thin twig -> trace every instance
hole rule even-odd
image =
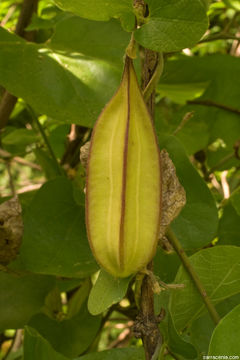
[[[240,156],[239,152],[240,146],[240,139],[238,139],[235,143],[233,147],[234,148],[234,152],[235,156],[238,160],[240,160]]]
[[[235,40],[240,41],[240,37],[229,34],[221,33],[220,33],[204,38],[197,43],[199,44],[206,43],[208,42],[220,40]]]
[[[21,329],[17,329],[16,332],[16,336],[13,343],[12,352],[16,352],[20,347],[22,343],[23,337],[23,330]]]
[[[207,172],[207,177],[212,173],[220,169],[221,169],[222,166],[230,160],[234,158],[236,154],[232,153],[230,154],[229,154],[224,157],[215,165]]]
[[[237,18],[240,14],[239,10],[238,12],[237,10],[234,15],[230,20],[225,27],[222,32],[225,34],[229,34],[228,33],[233,25],[235,25],[235,22]]]
[[[121,347],[125,344],[131,339],[133,335],[131,331],[131,328],[133,324],[131,321],[131,324],[126,326],[125,327],[122,332],[118,335],[117,339],[113,340],[108,346],[107,349],[111,349]]]
[[[51,146],[47,136],[40,122],[39,121],[37,116],[33,110],[29,105],[26,105],[27,108],[33,120],[36,124],[41,134],[47,148],[55,164],[59,175],[63,175],[63,172],[60,166],[53,150]]]
[[[0,129],[3,129],[6,125],[10,115],[17,101],[17,97],[16,97],[11,94],[6,90],[5,90],[0,103]]]
[[[25,159],[18,156],[16,156],[12,157],[12,154],[5,150],[1,149],[0,150],[0,156],[4,159],[12,159],[10,160],[18,163],[24,166],[27,166],[40,171],[42,170],[40,166]]]
[[[12,158],[12,161],[15,161],[17,163],[21,164],[21,165],[29,167],[36,170],[40,171],[42,170],[41,166],[40,166],[36,164],[26,160],[18,156],[16,156]]]
[[[216,310],[203,285],[199,277],[188,258],[178,239],[170,228],[168,228],[167,232],[167,236],[181,260],[183,264],[183,265],[193,281],[193,282],[200,294],[207,308],[207,309],[215,324],[218,324],[220,320],[220,317]]]
[[[8,10],[7,13],[2,20],[0,24],[1,27],[2,25],[2,27],[6,25],[6,24],[9,20],[15,11],[17,6],[17,4],[13,4]]]
[[[230,189],[229,185],[227,181],[227,177],[228,171],[226,170],[221,173],[221,183],[223,191],[224,199],[228,199],[230,196]]]
[[[44,183],[44,181],[37,183],[24,186],[17,190],[16,191],[17,194],[21,194],[26,192],[38,190]]]
[[[60,162],[60,164],[64,166],[64,168],[74,168],[79,163],[80,159],[80,148],[89,138],[90,134],[90,130],[84,127],[77,125],[72,124],[71,126],[71,130],[68,136],[67,143],[65,149],[65,151]]]
[[[168,348],[168,354],[172,356],[171,357],[175,360],[180,360],[180,358],[175,354],[173,354]]]
[[[2,359],[3,360],[7,360],[10,355],[12,352],[16,352],[20,347],[22,342],[23,330],[21,329],[17,329],[15,333],[14,338],[12,340],[11,346],[9,348],[7,352]]]
[[[6,166],[9,178],[9,183],[11,191],[11,195],[14,196],[16,195],[16,192],[13,179],[11,171],[11,163],[8,159],[6,162]]]
[[[212,186],[222,195],[223,195],[222,188],[218,181],[217,180],[214,174],[210,174],[208,177],[208,179],[210,179]]]
[[[182,119],[180,123],[177,128],[173,131],[173,135],[176,135],[186,124],[194,115],[194,111],[190,111],[192,112],[187,112]]]
[[[240,115],[240,109],[234,108],[227,105],[226,105],[216,102],[209,100],[189,100],[188,102],[187,100],[187,104],[191,104],[207,106],[212,107],[220,108],[220,109],[234,113],[238,115]]]
[[[234,56],[239,57],[240,53],[239,49],[240,47],[240,41],[238,40],[234,40],[231,47],[230,51],[230,55]],[[237,34],[239,37],[240,33],[239,30]]]

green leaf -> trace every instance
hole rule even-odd
[[[209,349],[209,355],[221,355],[223,354],[227,356],[238,356],[240,353],[240,344],[239,340],[240,336],[240,305],[238,305],[222,319],[216,327],[213,333],[210,344]]]
[[[198,275],[205,289],[213,304],[216,304],[231,296],[240,292],[240,248],[232,246],[218,246],[202,250],[190,257],[191,263]],[[175,326],[177,330],[180,330],[187,327],[196,319],[207,311],[200,295],[185,269],[182,266],[179,270],[175,279],[175,283],[181,284],[185,284],[185,288],[180,291],[171,293],[170,304],[170,309]]]
[[[85,355],[75,360],[127,360],[144,360],[145,358],[143,348],[137,348],[132,347],[132,348],[113,349]]]
[[[178,123],[179,129],[175,131],[177,131],[176,136],[184,146],[188,155],[191,155],[204,148],[208,145],[210,137],[209,123],[206,123],[206,119],[202,119],[201,113],[196,107],[188,105],[182,107],[179,111],[174,114],[174,121]],[[188,120],[186,122],[185,126],[181,127],[181,124],[187,113],[192,113],[193,116]]]
[[[54,319],[62,313],[62,308],[61,293],[57,285],[48,293],[48,294],[45,300],[45,303],[41,310],[44,313],[48,316]]]
[[[15,352],[11,352],[8,356],[8,360],[23,360],[23,349],[22,347]]]
[[[68,302],[68,306],[67,315],[68,318],[71,318],[77,314],[80,310],[83,304],[87,298],[89,294],[91,287],[91,281],[88,277],[81,285],[73,294]]]
[[[53,150],[57,158],[61,159],[64,153],[66,145],[66,138],[68,134],[70,131],[70,126],[68,125],[59,125],[61,126],[57,126],[54,130],[50,131],[50,133],[48,139]]]
[[[47,274],[70,277],[86,277],[98,269],[90,250],[87,239],[85,227],[85,221],[84,206],[78,206],[74,201],[72,183],[62,176],[44,184],[34,197],[25,214],[24,219],[24,232],[23,241],[18,262],[14,266],[19,266],[31,271],[38,273]]]
[[[31,191],[25,192],[21,194],[18,195],[19,200],[22,208],[22,212],[24,215],[25,211],[29,205],[35,195],[37,190],[33,190]]]
[[[198,0],[181,0],[183,1],[173,0],[168,1],[164,0],[146,0],[149,8],[149,15],[145,24],[135,31],[135,38],[141,45],[154,51],[169,52],[179,51],[180,50],[187,47],[192,47],[201,37],[207,29],[208,25],[208,22],[206,14],[206,6]]]
[[[46,179],[52,179],[56,178],[59,174],[59,168],[54,160],[50,157],[49,152],[40,148],[38,148],[34,150],[34,153],[37,161],[41,167],[45,175]]]
[[[210,341],[213,331],[216,325],[213,322],[208,312],[202,316],[194,321],[190,329],[189,329],[191,341],[200,353],[207,356]],[[237,305],[239,304],[240,300],[240,293],[231,297],[216,305],[217,312],[218,312],[221,318],[223,317]]]
[[[172,136],[160,136],[160,148],[167,150],[176,168],[176,172],[178,177],[186,192],[187,202],[185,206],[177,218],[172,222],[171,227],[185,249],[194,249],[199,248],[211,242],[211,241],[216,235],[218,223],[218,215],[216,205],[211,193],[206,184],[192,165],[188,159],[184,150],[184,149],[176,138]]]
[[[188,56],[182,57],[177,60],[170,60],[166,62],[163,74],[160,81],[159,88],[167,86],[168,90],[172,88],[172,92],[177,87],[195,86],[194,84],[208,83],[206,90],[198,100],[208,100],[237,109],[239,109],[239,96],[240,78],[235,75],[240,72],[240,59],[236,57],[225,55],[216,54],[214,55],[201,57],[195,56],[192,57]],[[222,138],[231,152],[234,142],[238,139],[240,131],[239,115],[218,108],[201,105],[189,104],[175,114],[179,123],[187,112],[194,111],[194,116],[178,131],[177,136],[184,144],[189,154],[191,154],[205,147],[218,138]],[[191,95],[189,92],[189,98],[185,100],[190,100]],[[234,77],[235,81],[231,81]]]
[[[185,104],[187,100],[193,100],[193,99],[201,96],[206,89],[207,85],[208,87],[208,82],[195,82],[197,83],[167,84],[162,84],[160,83],[157,88],[157,90],[160,94],[162,96],[166,96],[174,102],[178,103],[179,104]]]
[[[73,51],[69,53],[54,51],[46,46],[26,42],[19,41],[19,37],[11,34],[11,41],[5,43],[4,39],[6,30],[0,27],[0,63],[1,85],[5,87],[13,94],[24,99],[29,104],[38,112],[49,116],[59,121],[66,123],[74,123],[88,127],[92,126],[103,107],[112,96],[120,81],[121,72],[121,68],[111,65],[105,61],[96,59]],[[96,43],[101,40],[96,38]]]
[[[163,108],[160,102],[156,108],[156,112],[155,119],[157,131],[162,133],[169,134],[174,134],[180,141],[183,145],[188,155],[194,154],[198,151],[203,149],[207,146],[209,142],[210,134],[209,126],[206,122],[201,116],[197,110],[194,106],[187,105],[179,107],[180,106],[172,104],[171,108],[167,105]],[[165,101],[167,102],[170,100],[166,99]]]
[[[132,0],[111,0],[110,2],[105,0],[98,0],[97,2],[94,0],[88,0],[87,2],[84,0],[54,0],[59,7],[63,9],[74,13],[81,17],[93,20],[103,21],[107,21],[112,17],[119,17],[123,14],[127,13],[132,12]]]
[[[58,51],[76,52],[98,59],[106,60],[115,64],[122,65],[125,50],[130,40],[130,34],[126,33],[121,27],[118,21],[113,19],[108,22],[100,22],[92,21],[74,16],[72,16],[58,23],[53,36],[48,44],[53,50]]]
[[[221,245],[233,245],[240,246],[239,236],[240,232],[240,217],[237,213],[235,209],[229,201],[226,206],[224,206],[223,210],[223,214],[219,222],[218,237],[219,238],[218,243]]]
[[[240,11],[240,7],[239,0],[223,0],[224,3],[231,8],[236,9],[234,10]]]
[[[161,247],[158,247],[157,252],[154,258],[154,274],[160,278],[160,280],[168,284],[174,281],[177,271],[181,263],[179,258],[177,254],[174,252],[168,253],[164,251]]]
[[[22,328],[36,312],[37,313],[44,304],[45,297],[55,284],[55,279],[47,276],[33,275],[12,275],[8,273],[0,272],[0,286],[1,290],[0,295],[0,330],[12,328]]]
[[[96,315],[102,313],[112,305],[119,302],[125,296],[127,289],[129,283],[132,277],[126,278],[115,278],[103,270],[101,270],[97,279],[90,293],[88,303],[88,308],[91,314]]]
[[[83,279],[75,278],[59,278],[61,279],[57,279],[57,285],[61,293],[62,292],[68,292],[75,289],[81,285],[83,281]]]
[[[154,303],[155,311],[159,312],[162,308],[166,310],[165,318],[160,322],[159,328],[164,340],[164,344],[170,349],[172,353],[176,354],[181,355],[186,359],[192,359],[196,358],[197,354],[195,349],[193,345],[183,339],[183,337],[178,334],[173,323],[170,312],[167,310],[169,301],[170,291],[163,291],[159,294],[154,296]],[[180,290],[170,290],[178,292]]]
[[[57,353],[47,341],[34,329],[28,326],[25,327],[24,338],[24,360],[44,360],[48,359],[55,360],[68,360],[68,358],[67,358],[61,354]]]
[[[35,13],[33,13],[30,24],[27,26],[26,31],[43,30],[50,29],[55,27],[59,21],[68,17],[71,16],[70,14],[63,12],[53,4],[48,4],[48,6],[41,9],[42,10],[37,12],[42,16],[40,17]]]
[[[86,303],[76,315],[69,319],[63,319],[62,321],[54,320],[43,314],[38,314],[33,317],[29,323],[29,325],[37,330],[51,345],[56,351],[68,357],[73,358],[84,352],[91,344],[95,338],[100,326],[101,317],[97,316],[93,316],[88,313]]]
[[[215,326],[209,314],[207,313],[195,320],[190,328],[189,333],[190,331],[190,338],[192,343],[200,354],[207,355],[208,349],[209,344],[213,330]]]
[[[1,37],[1,41],[6,42],[15,42],[16,40],[17,39],[13,37],[11,33],[11,32],[4,30],[4,28],[1,28],[0,31],[1,29],[0,35],[1,33],[0,39]],[[17,37],[19,43],[24,43],[24,39],[21,37]]]
[[[4,130],[2,134],[2,139],[1,137],[3,147],[4,149],[13,155],[21,155],[25,154],[26,150],[26,147],[33,144],[39,140],[39,138],[37,134],[32,130],[28,130],[23,128],[16,128],[11,126],[7,126]]]
[[[171,316],[171,314],[169,314],[168,326],[169,342],[170,349],[171,349],[173,353],[176,353],[181,355],[184,356],[184,359],[195,359],[197,355],[197,351],[196,350],[192,344],[183,340],[178,334],[173,323]]]
[[[2,138],[2,144],[5,145],[25,146],[26,146],[35,142],[38,140],[38,136],[36,134],[33,130],[21,129],[15,129]]]
[[[135,15],[133,13],[127,12],[122,14],[120,19],[122,28],[127,32],[132,32],[135,28]]]
[[[239,161],[235,156],[231,156],[233,155],[233,149],[229,147],[226,147],[225,144],[221,144],[223,145],[216,148],[215,150],[213,146],[210,146],[206,153],[207,164],[211,170],[212,166],[213,167],[217,166],[217,171],[222,171],[231,169],[233,167],[238,166],[239,162]],[[222,160],[230,156],[229,160],[223,161],[223,163]],[[222,162],[222,166],[221,164],[219,167],[219,163],[220,163]]]

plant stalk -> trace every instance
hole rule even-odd
[[[223,33],[219,33],[214,35],[201,39],[203,40],[200,40],[198,44],[206,43],[208,42],[220,40],[235,40],[240,41],[240,37],[229,34]]]
[[[150,80],[145,88],[143,92],[144,100],[147,101],[148,101],[151,96],[151,95],[155,90],[157,84],[163,72],[164,64],[164,60],[163,55],[164,54],[160,53],[158,55],[158,61],[154,72]]]
[[[191,100],[187,101],[187,104],[192,104],[206,106],[218,108],[226,111],[234,113],[238,115],[240,115],[240,109],[234,108],[231,107],[220,103],[215,102],[211,100],[199,100],[195,99],[197,100]]]
[[[158,358],[162,343],[162,337],[159,330],[157,318],[154,309],[154,295],[151,278],[147,275],[143,279],[141,288],[140,307],[140,312],[139,316],[142,324],[141,336],[145,352],[145,356],[146,360],[154,360]],[[155,97],[155,88],[161,74],[163,65],[162,58],[159,61],[159,54],[148,49],[142,49],[144,52],[144,59],[142,63],[142,90],[147,89],[147,106],[152,117],[154,117]],[[152,271],[154,263],[150,262],[147,267],[148,271]]]
[[[215,324],[218,324],[221,318],[220,317],[215,308],[204,287],[199,277],[188,258],[178,239],[175,235],[173,231],[169,227],[167,231],[167,236],[174,248],[181,260],[183,265],[188,273],[200,294],[207,308],[207,309]]]
[[[47,136],[40,122],[39,121],[37,116],[30,106],[26,105],[27,108],[32,118],[36,124],[48,150],[56,166],[57,172],[58,170],[58,175],[63,175],[63,173],[62,168],[61,168],[53,150],[51,146]]]

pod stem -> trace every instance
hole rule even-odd
[[[158,60],[153,74],[150,80],[145,88],[143,92],[143,96],[145,101],[148,101],[152,93],[155,92],[155,89],[158,82],[163,72],[164,64],[164,60],[163,55],[164,54],[160,53],[158,55]]]
[[[161,334],[159,330],[157,317],[154,310],[154,295],[151,278],[147,275],[145,275],[142,281],[140,300],[140,313],[138,316],[140,323],[144,325],[140,332],[143,343],[145,355],[146,360],[150,360],[157,359],[161,348],[162,342],[162,338]],[[142,87],[143,91],[148,88],[148,84],[150,84],[153,77],[156,69],[159,63],[159,54],[148,49],[143,49],[144,53],[144,59],[142,63]],[[155,90],[156,82],[153,82],[151,86],[151,91],[147,89],[148,93],[148,97],[147,106],[149,110],[151,116],[153,117],[154,113],[155,97]],[[146,268],[151,272],[153,268],[153,264],[151,261]]]
[[[162,338],[161,334],[159,330],[157,317],[154,310],[154,295],[151,278],[146,274],[142,281],[141,293],[140,304],[140,313],[138,317],[141,323],[145,325],[143,327],[141,330],[141,336],[144,348],[146,360],[150,360],[157,359],[161,348],[162,342]],[[148,271],[152,271],[153,267],[153,262],[150,262],[147,267]]]
[[[218,324],[220,320],[220,317],[215,308],[202,283],[198,275],[192,265],[187,255],[181,245],[178,239],[174,233],[169,227],[167,231],[167,236],[172,245],[177,253],[181,260],[183,265],[188,273],[197,289],[202,297],[207,309],[215,324]]]
[[[126,54],[129,58],[134,59],[136,58],[136,43],[134,37],[134,32],[132,32],[131,36],[130,41],[126,49]]]
[[[163,69],[163,55],[154,51],[147,49],[140,49],[143,51],[142,72],[142,85],[143,95],[148,107],[150,115],[154,118],[155,100],[155,88],[160,77]]]

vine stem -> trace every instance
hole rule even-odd
[[[206,175],[208,176],[206,177],[208,177],[213,173],[222,167],[226,163],[230,160],[235,158],[235,153],[230,153],[232,154],[229,154],[224,157],[215,165],[208,171]]]
[[[8,360],[8,357],[9,359],[11,353],[18,350],[20,347],[22,342],[23,330],[21,329],[17,329],[15,333],[14,338],[13,337],[12,342],[7,352],[3,357],[2,360]]]
[[[207,308],[207,309],[215,324],[218,324],[221,318],[220,317],[215,308],[204,287],[198,275],[192,265],[189,259],[181,245],[178,239],[175,235],[173,231],[169,227],[167,231],[167,236],[174,248],[181,260],[183,265],[190,276],[192,280],[200,294]]]
[[[204,106],[214,107],[227,111],[234,113],[238,115],[240,115],[240,109],[234,108],[231,107],[220,103],[209,100],[199,100],[195,99],[197,100],[191,100],[187,101],[187,104],[203,105]]]
[[[16,156],[12,157],[11,153],[10,153],[7,151],[0,148],[0,157],[4,159],[1,159],[0,161],[3,162],[9,160],[13,161],[20,164],[24,166],[27,166],[36,170],[37,170],[41,171],[41,167],[38,165],[18,156]]]
[[[159,53],[158,58],[158,60],[155,71],[150,80],[145,88],[143,92],[143,96],[145,101],[148,101],[151,96],[151,95],[155,89],[158,82],[163,72],[164,66],[164,61],[163,54],[161,53]]]
[[[60,166],[53,150],[51,146],[47,136],[44,130],[44,129],[39,121],[37,116],[33,110],[29,105],[26,105],[27,108],[32,118],[36,124],[48,150],[56,166],[57,172],[58,170],[58,175],[63,175],[63,172]]]
[[[16,195],[16,191],[15,189],[14,182],[11,170],[11,162],[10,160],[6,160],[6,165],[9,178],[9,183],[11,191],[11,195],[14,196]]]
[[[162,337],[158,326],[158,322],[154,309],[154,295],[151,278],[147,275],[145,275],[142,281],[140,300],[140,312],[139,317],[143,327],[141,331],[141,336],[144,348],[146,360],[154,360],[158,359],[159,353],[161,351],[162,341]],[[145,97],[147,97],[147,106],[152,117],[154,116],[155,98],[155,88],[163,69],[163,57],[154,51],[147,49],[141,49],[144,53],[142,64],[142,89],[145,90]],[[153,264],[151,261],[146,268],[150,271],[153,271]]]
[[[219,40],[235,40],[240,41],[240,37],[229,34],[221,33],[214,35],[204,38],[197,43],[200,44],[209,42]]]

